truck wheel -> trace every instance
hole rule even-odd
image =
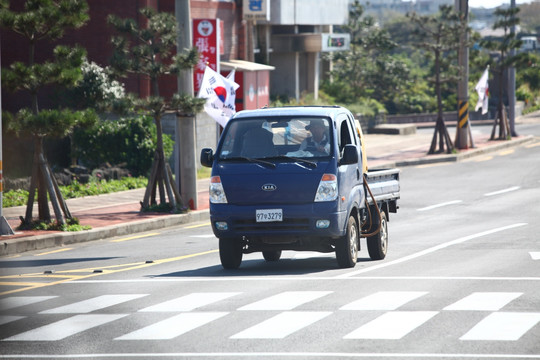
[[[367,246],[369,255],[372,260],[381,260],[385,258],[387,251],[388,242],[387,219],[385,211],[381,211],[381,227],[379,233],[376,234],[367,238]]]
[[[277,261],[280,259],[282,252],[281,250],[276,250],[274,251],[263,251],[263,256],[265,260],[270,262]]]
[[[344,236],[337,240],[335,249],[336,257],[338,264],[341,268],[347,268],[354,267],[357,261],[358,253],[358,230],[356,220],[353,216],[350,216],[348,222],[347,228],[345,236]]]
[[[242,244],[240,239],[234,238],[219,238],[219,251],[221,263],[224,269],[238,269],[241,263],[243,255],[242,250]]]

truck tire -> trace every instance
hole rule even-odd
[[[349,268],[354,267],[357,261],[359,244],[358,229],[356,219],[352,216],[350,216],[348,221],[347,228],[345,236],[339,238],[336,242],[335,251],[338,264],[341,268]]]
[[[372,260],[381,260],[385,258],[387,252],[388,242],[387,219],[385,211],[381,211],[381,224],[380,231],[376,234],[367,238],[367,246],[369,255]]]
[[[280,259],[282,252],[281,250],[274,250],[270,251],[262,251],[264,259],[269,262],[277,261]]]
[[[242,261],[243,254],[242,251],[242,243],[240,239],[234,238],[219,238],[219,251],[221,263],[224,269],[238,269]]]

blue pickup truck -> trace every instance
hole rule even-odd
[[[241,265],[243,254],[261,251],[266,261],[279,261],[283,250],[329,252],[335,252],[338,265],[343,268],[355,266],[360,248],[360,238],[365,237],[370,258],[376,260],[384,259],[387,251],[388,237],[387,225],[389,214],[397,212],[400,194],[399,169],[367,171],[364,141],[360,124],[347,109],[337,106],[307,106],[296,107],[268,108],[239,112],[232,117],[225,127],[216,150],[206,148],[201,151],[201,165],[212,168],[210,188],[210,216],[213,232],[219,240],[219,250],[222,266],[227,269],[236,269]]]

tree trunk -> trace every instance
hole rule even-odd
[[[51,201],[57,222],[62,225],[66,223],[65,218],[71,219],[72,217],[59,189],[55,179],[48,165],[44,155],[43,146],[43,137],[36,136],[34,140],[34,158],[30,189],[25,217],[23,223],[30,224],[33,222],[33,208],[36,189],[38,194],[38,220],[47,223],[51,222],[51,216],[49,206],[49,199]]]
[[[505,112],[503,98],[504,94],[503,89],[504,72],[502,68],[498,74],[499,84],[498,98],[499,97],[497,108],[497,113],[492,130],[490,140],[495,140],[495,133],[498,125],[499,129],[498,140],[506,140],[510,134],[507,130],[508,126],[507,125],[507,121],[504,112]]]
[[[427,154],[433,154],[437,152],[444,152],[445,148],[447,153],[451,153],[453,149],[453,144],[451,140],[444,122],[443,117],[443,110],[441,89],[440,70],[440,52],[436,50],[435,55],[435,75],[436,77],[435,84],[437,100],[437,117],[435,129],[430,148]],[[437,151],[437,136],[439,141],[439,151]]]

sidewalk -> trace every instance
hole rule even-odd
[[[3,214],[16,235],[0,236],[0,256],[11,255],[27,251],[43,249],[58,246],[119,236],[126,236],[136,233],[155,230],[209,219],[209,209],[208,191],[209,179],[198,180],[198,209],[185,214],[145,213],[139,212],[145,189],[139,189],[103,195],[65,200],[73,216],[78,218],[81,225],[88,225],[93,228],[87,231],[71,232],[29,231],[15,230],[20,223],[19,217],[25,215],[26,206],[3,209]],[[423,132],[407,135],[393,135],[371,134],[366,135],[369,169],[398,167],[445,162],[453,162],[533,141],[535,137],[528,135],[516,137],[509,141],[489,141],[487,135],[473,133],[475,149],[462,150],[455,154],[426,155],[434,132]],[[525,122],[540,123],[540,111],[517,120]],[[449,128],[451,136],[455,133],[455,128]]]

